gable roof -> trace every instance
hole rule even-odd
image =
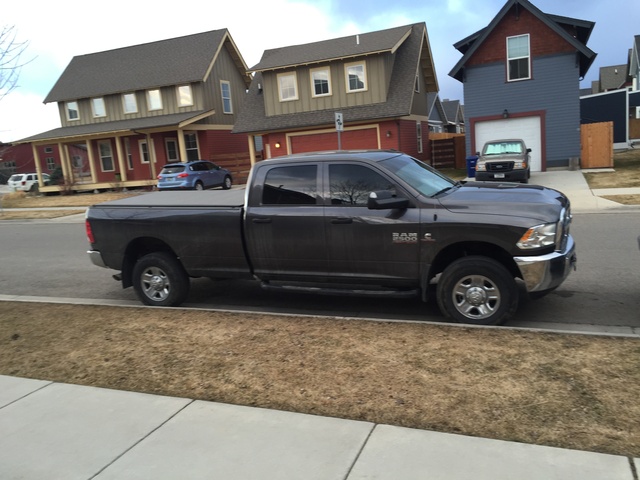
[[[622,88],[630,79],[628,75],[628,64],[623,64],[619,65],[601,67],[599,71],[599,88],[601,92],[618,89]]]
[[[508,0],[488,26],[458,42],[453,46],[464,55],[448,74],[462,82],[464,68],[467,62],[476,51],[513,7],[526,9],[553,31],[574,47],[579,54],[580,76],[583,78],[597,55],[585,45],[588,40],[595,25],[594,22],[559,16],[546,14],[533,5],[527,0]],[[567,26],[575,27],[576,38],[569,34],[566,29]]]
[[[429,122],[432,123],[438,122],[444,124],[448,122],[445,111],[440,100],[438,92],[429,92],[427,95],[427,100],[429,107]]]
[[[226,28],[207,32],[112,50],[73,57],[71,61],[45,99],[44,103],[56,102],[143,90],[206,80],[221,49],[227,47],[239,71],[246,77],[245,82],[249,86],[249,79],[246,75],[247,67]]]
[[[416,24],[320,42],[265,51],[260,62],[249,70],[255,73],[243,107],[236,120],[233,132],[238,133],[260,132],[334,124],[334,112],[342,112],[347,122],[375,119],[392,118],[410,115],[414,93],[416,70],[421,67],[428,91],[437,91],[438,86],[426,29],[426,23],[422,22]],[[262,72],[266,71],[362,56],[386,52],[396,53],[386,102],[350,107],[290,114],[286,114],[267,117],[265,112],[264,97],[258,86],[264,83],[262,79]]]
[[[464,122],[462,110],[461,105],[459,100],[448,100],[446,99],[441,102],[444,110],[446,114],[448,121],[452,124],[462,123]]]
[[[634,41],[633,46],[630,53],[629,66],[629,75],[632,77],[637,77],[640,70],[640,35],[634,35]]]

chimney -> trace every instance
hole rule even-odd
[[[359,35],[356,35],[356,44],[359,45],[360,43]]]

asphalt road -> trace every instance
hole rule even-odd
[[[578,268],[559,289],[542,299],[534,301],[523,299],[515,319],[508,324],[518,326],[560,328],[569,324],[578,329],[640,334],[640,252],[636,241],[640,230],[640,212],[617,212],[575,214],[572,231],[577,243]],[[0,226],[0,243],[3,252],[0,267],[0,294],[10,295],[111,300],[123,304],[139,304],[132,289],[124,289],[110,276],[117,272],[93,266],[86,255],[88,244],[82,223],[4,222]],[[265,292],[253,281],[212,281],[208,279],[192,280],[192,290],[185,306],[197,308],[217,308],[248,311],[275,311],[280,313],[311,314],[435,321],[444,321],[435,303],[424,304],[417,300],[381,299],[319,296],[308,294]]]

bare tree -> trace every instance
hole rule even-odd
[[[3,26],[0,31],[0,101],[13,90],[17,87],[17,83],[20,75],[21,68],[29,62],[23,62],[21,58],[28,46],[28,41],[21,42],[17,41],[17,33],[14,26]]]

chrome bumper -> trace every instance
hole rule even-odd
[[[577,259],[575,249],[575,243],[572,237],[568,236],[565,250],[539,256],[515,257],[514,259],[520,271],[528,292],[543,291],[557,287],[566,279],[572,269],[575,269]]]
[[[91,261],[94,265],[105,268],[108,268],[104,262],[102,258],[101,253],[98,251],[89,250],[87,253],[88,254]]]

